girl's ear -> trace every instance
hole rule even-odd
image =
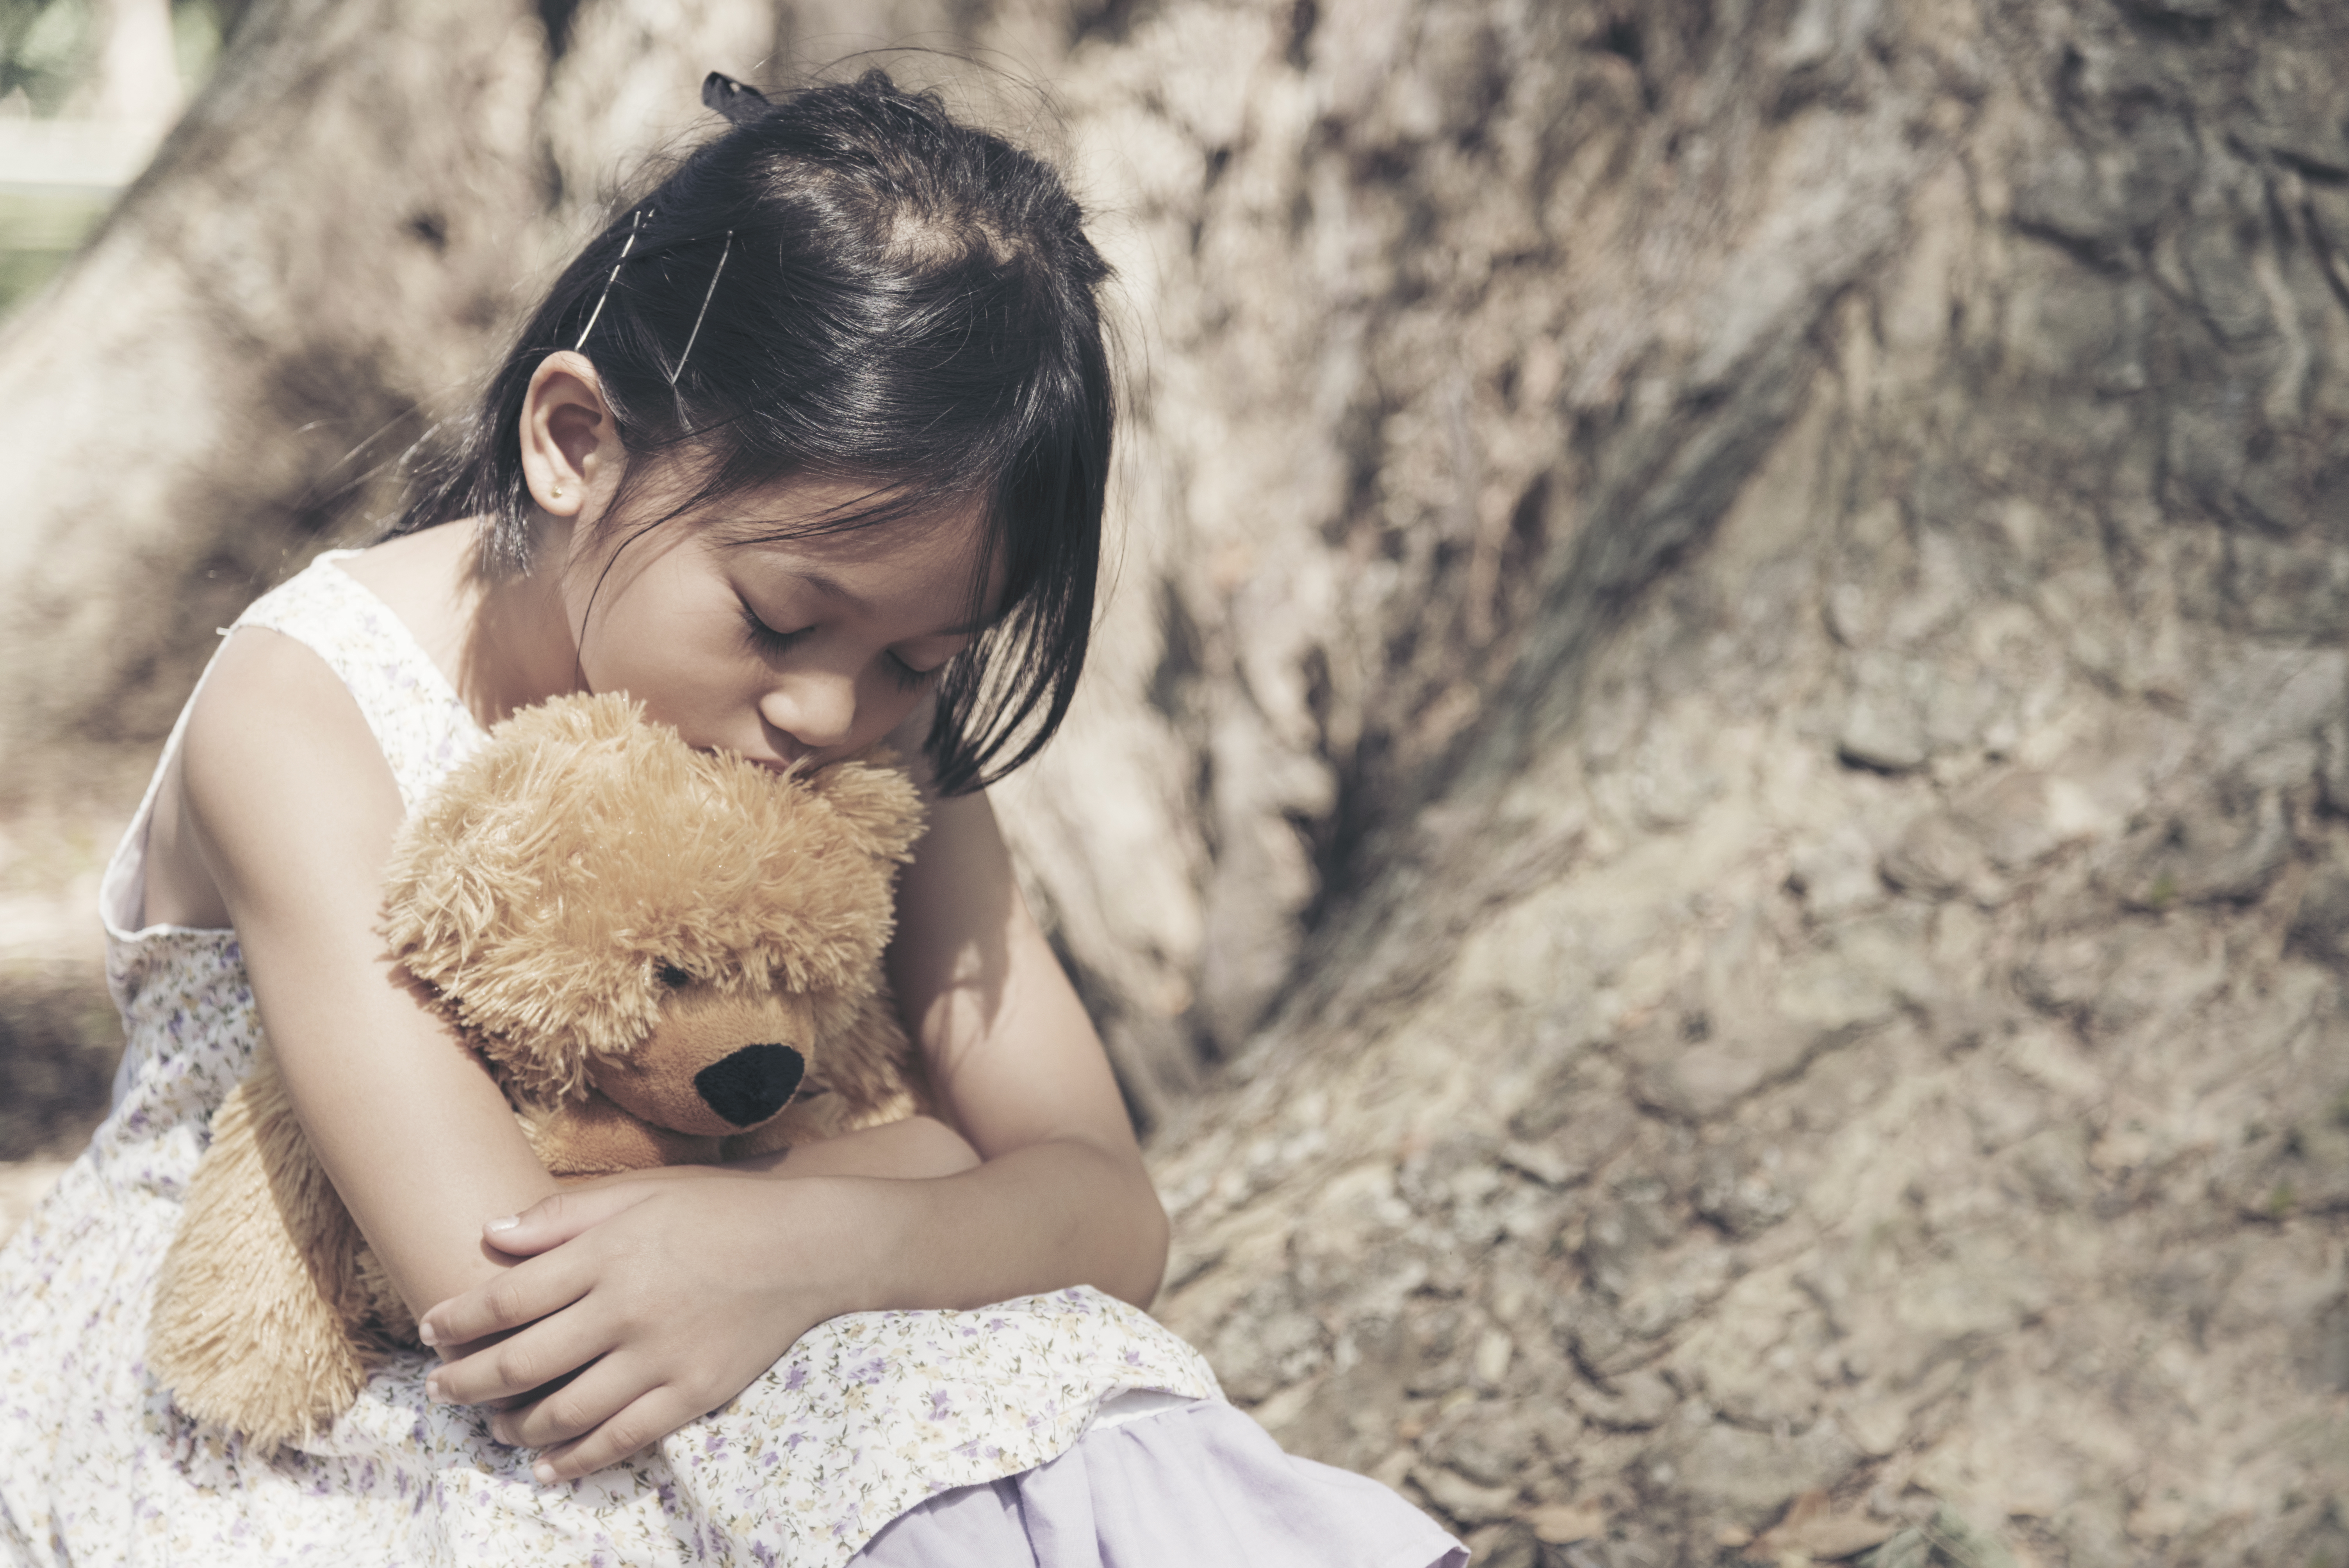
[[[559,351],[547,356],[534,372],[521,411],[519,436],[523,473],[534,503],[544,512],[564,519],[577,519],[589,501],[617,480],[626,460],[593,363],[577,352]]]

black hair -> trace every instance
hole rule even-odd
[[[940,506],[975,506],[1003,582],[999,617],[942,671],[927,748],[940,789],[953,795],[984,787],[1032,758],[1066,716],[1091,634],[1115,404],[1098,298],[1110,271],[1081,229],[1082,211],[1048,164],[995,135],[957,123],[935,93],[904,91],[877,68],[853,82],[808,87],[773,100],[713,72],[703,95],[733,126],[687,155],[657,189],[623,211],[564,269],[451,442],[424,464],[395,534],[476,515],[488,520],[481,567],[492,578],[516,574],[529,563],[533,511],[520,458],[519,422],[530,381],[547,354],[577,346],[594,364],[621,444],[631,455],[674,449],[694,459],[692,495],[659,520],[792,476],[867,482],[867,502],[766,539],[859,527]]]

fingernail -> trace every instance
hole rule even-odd
[[[533,1473],[535,1480],[543,1485],[553,1485],[556,1480],[556,1473],[551,1463],[542,1461],[533,1467]]]
[[[485,1224],[484,1230],[492,1233],[506,1232],[518,1227],[520,1220],[518,1215],[506,1215],[489,1220]]]
[[[419,1322],[418,1334],[420,1343],[428,1347],[437,1345],[437,1333],[429,1322]]]
[[[441,1401],[442,1397],[437,1376],[429,1376],[425,1382],[425,1390],[429,1400],[437,1403]]]

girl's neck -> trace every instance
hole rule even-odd
[[[529,569],[518,575],[490,581],[479,570],[477,550],[468,552],[466,624],[460,654],[457,685],[460,696],[485,727],[551,696],[581,689],[575,645],[555,583],[552,562],[561,558],[560,541],[543,540]]]

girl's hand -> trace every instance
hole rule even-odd
[[[471,1404],[514,1400],[490,1422],[499,1441],[543,1450],[533,1472],[543,1483],[573,1479],[616,1462],[725,1403],[772,1365],[806,1329],[869,1298],[873,1286],[854,1276],[880,1222],[865,1182],[787,1181],[707,1168],[676,1168],[650,1179],[620,1179],[562,1192],[483,1231],[491,1246],[527,1259],[489,1284],[430,1308],[419,1325],[427,1343],[468,1347],[471,1352],[436,1369],[426,1385],[433,1399]],[[478,1349],[468,1343],[502,1334],[510,1336]]]
[[[501,1442],[547,1449],[536,1470],[542,1480],[565,1480],[611,1463],[722,1404],[773,1363],[806,1328],[852,1305],[825,1305],[827,1279],[855,1295],[858,1281],[843,1274],[843,1254],[836,1250],[771,1278],[774,1255],[739,1222],[695,1212],[670,1219],[673,1202],[635,1213],[651,1197],[673,1198],[772,1224],[778,1211],[743,1185],[787,1186],[772,1177],[869,1176],[910,1179],[958,1175],[979,1163],[970,1146],[943,1122],[919,1116],[734,1167],[677,1166],[578,1181],[512,1219],[484,1226],[484,1239],[502,1253],[531,1259],[490,1284],[436,1306],[419,1324],[428,1342],[467,1352],[427,1380],[433,1398],[467,1403],[507,1401],[490,1425]],[[792,1182],[782,1215],[805,1214],[818,1190]],[[673,1222],[691,1227],[692,1238],[658,1228]],[[472,1339],[512,1335],[487,1346]]]

